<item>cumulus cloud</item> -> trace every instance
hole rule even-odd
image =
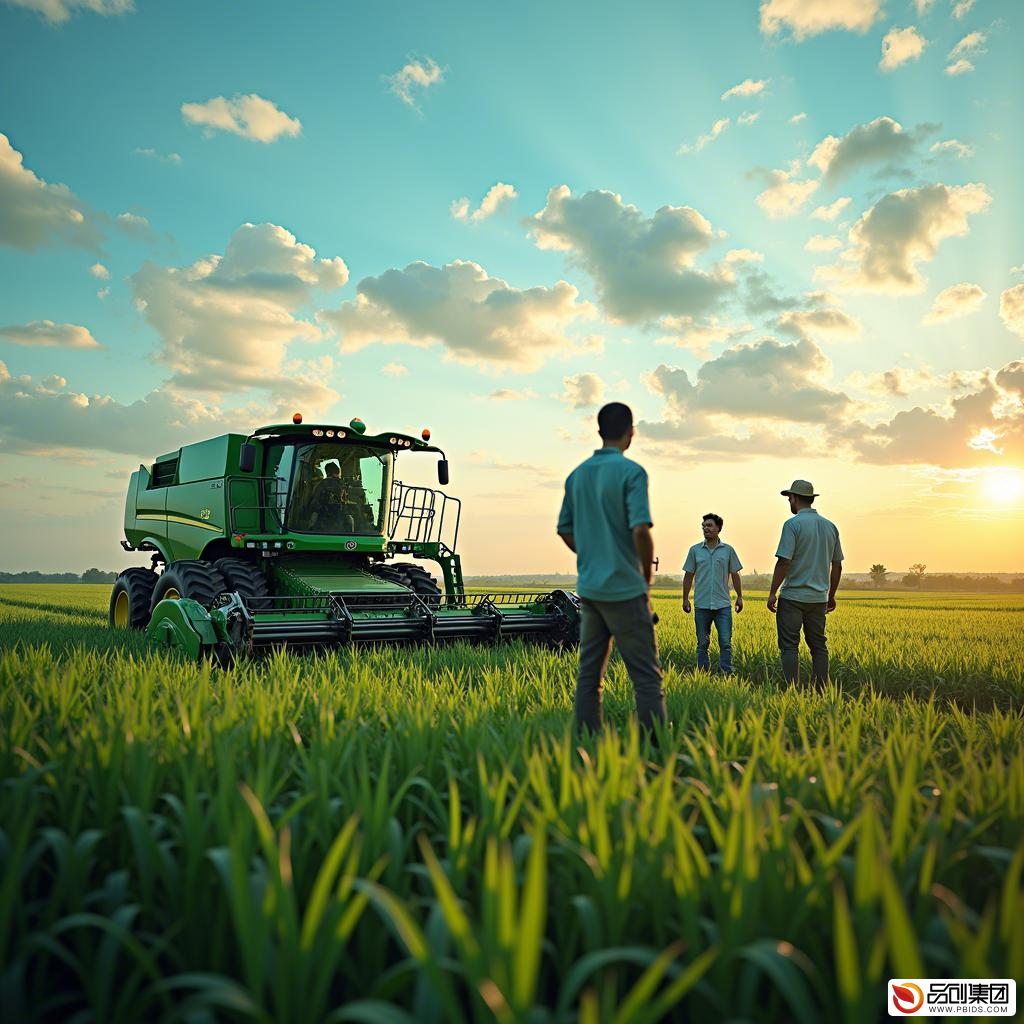
[[[49,24],[60,24],[66,21],[75,13],[88,12],[103,16],[116,16],[134,11],[134,0],[6,0],[7,4],[38,12]]]
[[[952,49],[948,55],[949,63],[945,69],[945,73],[950,76],[957,76],[973,71],[975,66],[973,60],[986,52],[985,45],[987,41],[986,33],[975,31],[964,36]]]
[[[817,207],[810,215],[811,218],[826,221],[834,221],[840,214],[852,201],[850,197],[840,197],[830,204]]]
[[[329,291],[342,287],[348,279],[348,269],[340,258],[318,260],[312,248],[299,242],[287,229],[271,224],[244,224],[233,233],[222,255],[209,255],[183,267],[163,267],[147,261],[130,280],[135,304],[162,339],[158,359],[172,369],[171,386],[217,393],[259,388],[277,395],[296,395],[309,406],[321,407],[336,397],[318,372],[309,373],[284,363],[291,342],[320,340],[321,332],[315,324],[295,314],[310,301],[314,288]]]
[[[605,314],[620,322],[644,322],[661,315],[697,315],[711,308],[733,285],[732,274],[724,269],[708,273],[693,266],[698,256],[707,249],[715,237],[710,223],[692,207],[662,206],[649,218],[635,206],[624,203],[619,195],[601,190],[574,196],[564,184],[550,190],[545,207],[532,218],[529,228],[539,248],[565,251],[594,278]]]
[[[185,122],[202,127],[208,136],[219,130],[235,134],[252,141],[270,143],[283,136],[298,136],[301,131],[301,122],[280,110],[275,103],[256,94],[236,95],[229,100],[222,96],[215,97],[203,103],[185,103],[180,108]]]
[[[753,173],[763,179],[768,187],[756,197],[757,204],[773,219],[795,216],[819,187],[820,182],[813,179],[800,180],[796,177],[799,172],[799,162],[794,160],[789,169],[761,170]]]
[[[805,340],[846,340],[858,337],[862,334],[862,325],[857,319],[834,305],[823,304],[811,309],[785,311],[777,317],[774,323],[775,328],[780,334]]]
[[[948,65],[945,69],[945,73],[950,76],[957,76],[974,71],[975,66],[971,61],[964,59],[960,59]]]
[[[444,70],[434,60],[428,57],[424,60],[410,60],[396,72],[386,78],[392,93],[408,106],[418,110],[418,101],[420,96],[433,86],[443,82]]]
[[[956,0],[953,6],[952,14],[955,19],[962,20],[968,14],[975,4],[975,0]]]
[[[761,116],[759,112],[747,112],[740,115],[737,120],[738,124],[746,126],[755,123],[759,118]]]
[[[12,376],[5,364],[0,360],[0,450],[11,452],[67,450],[98,450],[132,455],[148,459],[161,452],[233,429],[245,433],[252,428],[255,409],[233,414],[173,391],[156,389],[135,403],[123,404],[109,396],[87,394],[68,389],[64,378],[52,377],[38,383],[28,376]]]
[[[796,124],[806,120],[807,116],[806,112],[800,112],[790,117],[790,123]]]
[[[110,273],[107,267],[103,264],[99,262],[95,262],[90,268],[91,275],[100,280],[108,280],[110,277]]]
[[[658,322],[661,329],[668,332],[655,341],[660,345],[673,345],[690,351],[700,358],[709,358],[712,344],[728,343],[738,339],[749,333],[753,329],[751,324],[734,325],[721,321],[717,316],[710,316],[704,319],[687,316],[665,317]]]
[[[918,33],[916,27],[912,26],[905,28],[892,28],[885,36],[882,41],[882,56],[879,67],[884,71],[891,71],[908,62],[919,59],[927,45],[927,40]]]
[[[23,250],[30,250],[59,241],[94,249],[100,241],[100,234],[84,205],[72,191],[62,184],[49,184],[24,166],[22,154],[13,147],[6,135],[0,134],[0,243]]]
[[[381,372],[387,376],[397,377],[407,375],[408,369],[405,365],[397,362],[390,362],[381,367]]]
[[[599,376],[593,373],[586,372],[577,374],[563,379],[563,392],[559,399],[574,409],[586,409],[595,407],[602,402],[605,391],[605,383]]]
[[[852,387],[860,388],[869,392],[887,397],[907,397],[911,392],[931,388],[942,382],[926,369],[910,369],[899,367],[894,367],[887,370],[872,374],[853,373],[846,381]]]
[[[128,212],[121,212],[115,219],[115,226],[124,233],[133,237],[145,240],[152,240],[155,236],[149,221],[146,217]]]
[[[733,97],[749,97],[761,93],[768,84],[768,80],[755,80],[748,78],[742,82],[726,90],[721,96],[721,100],[727,100]]]
[[[963,282],[950,286],[938,293],[929,312],[922,318],[922,324],[929,325],[965,316],[977,310],[986,297],[984,290],[976,284]]]
[[[1002,292],[1000,298],[1000,317],[1008,330],[1024,338],[1024,283],[1010,287]]]
[[[831,30],[844,30],[865,33],[882,14],[882,0],[765,0],[760,7],[760,30],[767,35],[774,35],[786,28],[798,42]]]
[[[818,168],[827,184],[834,184],[859,168],[873,164],[880,165],[883,171],[898,170],[898,162],[909,159],[922,138],[936,130],[937,125],[924,123],[907,132],[901,125],[890,117],[884,116],[866,124],[858,124],[842,137],[828,136],[817,144],[807,163]]]
[[[930,152],[939,156],[951,156],[960,159],[975,155],[972,147],[955,139],[948,139],[933,144],[930,148]]]
[[[804,247],[806,251],[815,252],[828,252],[842,247],[842,242],[836,235],[826,236],[817,233],[809,238]]]
[[[466,196],[452,202],[450,209],[451,215],[456,219],[477,222],[484,220],[493,214],[501,207],[516,199],[518,194],[515,188],[510,184],[499,182],[490,188],[477,208],[471,211],[471,202]]]
[[[969,230],[969,217],[985,210],[992,199],[983,184],[974,183],[962,186],[949,186],[937,183],[911,189],[903,189],[886,195],[871,207],[849,230],[849,248],[841,252],[837,265],[817,268],[816,275],[846,289],[894,293],[922,291],[926,283],[918,268],[919,264],[933,259],[941,242],[947,238],[966,235]]]
[[[57,347],[86,349],[102,347],[86,327],[68,323],[58,324],[51,320],[41,320],[19,325],[0,326],[0,337],[16,344],[31,347]]]
[[[421,261],[359,281],[357,298],[336,310],[320,313],[322,320],[341,332],[343,349],[351,350],[373,343],[443,344],[454,359],[485,366],[536,370],[547,357],[572,350],[572,343],[563,332],[576,318],[589,314],[588,304],[579,302],[577,289],[563,280],[551,287],[515,288],[470,261],[456,261],[439,268]]]
[[[719,137],[731,124],[731,119],[727,117],[716,120],[708,132],[700,135],[692,144],[684,143],[680,145],[677,151],[680,154],[685,154],[702,151],[710,142]]]
[[[728,264],[754,262],[763,262],[765,257],[763,253],[747,248],[730,249],[726,254],[724,260]]]

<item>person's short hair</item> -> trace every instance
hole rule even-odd
[[[325,470],[325,475],[340,475],[340,468],[337,463],[331,462],[326,465]]]
[[[702,518],[702,523],[707,520],[711,520],[716,523],[719,530],[723,529],[724,521],[722,517],[714,513],[706,513]]]
[[[633,425],[633,415],[631,409],[623,403],[617,402],[605,404],[600,410],[597,417],[600,437],[606,440],[615,440],[625,436]]]

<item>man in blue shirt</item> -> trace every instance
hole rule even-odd
[[[710,669],[709,647],[712,622],[717,632],[720,652],[720,671],[724,674],[732,674],[732,613],[729,583],[731,578],[736,594],[735,612],[740,613],[743,608],[741,579],[739,573],[743,567],[733,547],[719,539],[719,535],[724,523],[722,517],[714,513],[708,513],[702,519],[704,541],[690,548],[683,566],[682,607],[687,614],[692,610],[689,598],[691,586],[696,578],[693,606],[697,639],[697,668],[705,671]]]
[[[649,730],[657,720],[664,723],[666,712],[649,590],[652,576],[653,546],[646,471],[623,455],[635,435],[630,407],[616,402],[605,405],[598,413],[598,429],[604,445],[572,472],[567,480],[556,532],[577,556],[577,592],[581,599],[581,627],[580,658],[575,699],[575,718],[579,729],[601,730],[603,678],[614,639],[634,686],[638,719]]]
[[[800,632],[802,628],[812,656],[812,685],[822,686],[829,678],[829,659],[825,631],[827,614],[835,610],[837,589],[841,578],[844,555],[836,526],[817,513],[811,506],[818,495],[809,481],[795,480],[789,489],[779,492],[788,499],[792,517],[784,524],[776,554],[777,559],[767,604],[769,610],[777,615],[778,642],[783,674],[787,682],[796,683],[798,678]]]

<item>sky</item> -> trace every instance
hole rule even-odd
[[[648,469],[660,571],[676,573],[706,511],[718,513],[747,570],[768,571],[788,506],[778,492],[797,477],[814,482],[820,510],[839,524],[850,572],[881,562],[898,575],[917,562],[934,571],[1024,572],[1024,138],[1024,6],[1014,0],[791,0],[519,5],[111,0],[0,0],[0,571],[120,568],[124,494],[131,471],[182,444],[291,417],[342,423],[359,415],[372,431],[429,429],[451,461],[451,491],[464,501],[459,547],[467,574],[573,571],[554,529],[565,475],[597,446],[596,411],[607,400],[628,402],[638,423],[630,455]],[[409,482],[430,482],[434,460],[405,457],[398,474]]]

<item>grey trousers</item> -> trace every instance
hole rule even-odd
[[[812,683],[817,686],[823,685],[829,678],[829,657],[826,638],[826,603],[808,603],[795,601],[779,597],[776,615],[779,647],[783,674],[787,682],[796,683],[798,678],[800,633],[802,629],[812,657]]]
[[[664,723],[666,712],[662,683],[663,676],[647,595],[642,595],[622,602],[599,602],[581,598],[581,630],[580,657],[575,698],[575,716],[577,727],[599,731],[602,725],[603,679],[614,639],[634,687],[637,715],[641,726],[649,729],[656,719]]]

